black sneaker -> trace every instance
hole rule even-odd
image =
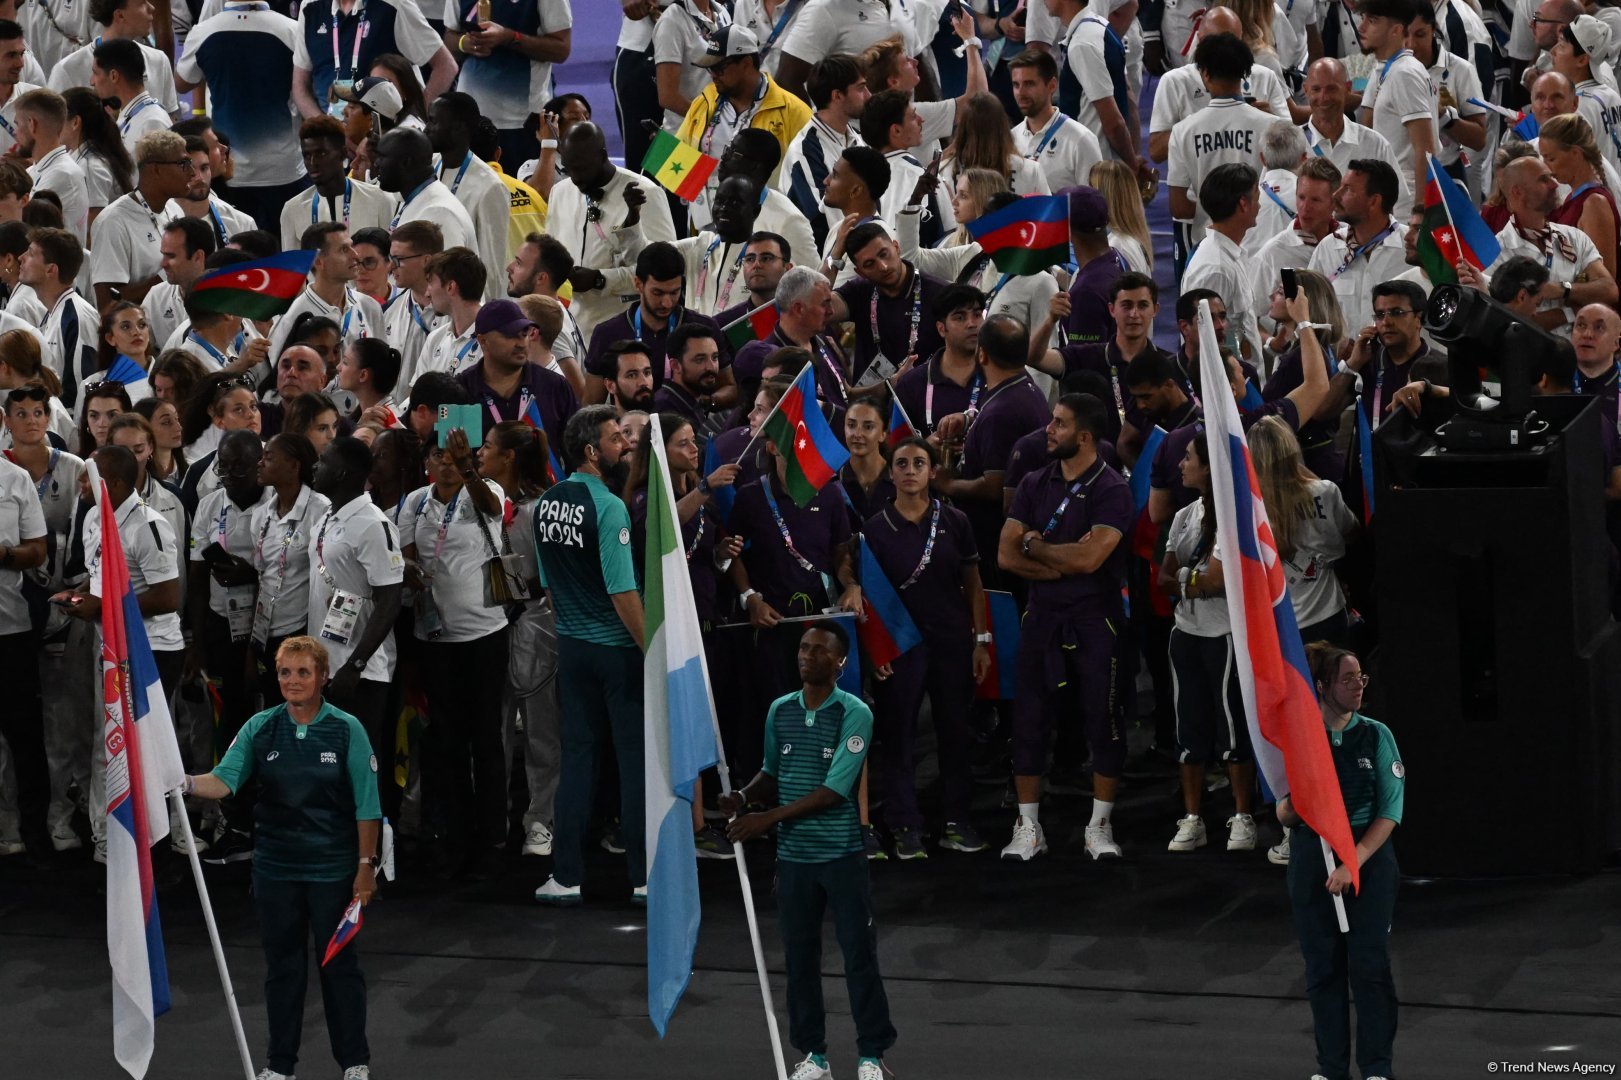
[[[893,831],[896,858],[907,861],[928,858],[920,830],[914,827],[903,827]]]
[[[606,828],[600,842],[601,847],[608,852],[615,854],[625,854],[625,849],[620,823],[616,820]]]
[[[870,861],[888,860],[888,854],[883,845],[882,840],[875,826],[865,823],[862,828],[865,856]]]
[[[213,865],[224,865],[254,860],[253,841],[249,835],[233,830],[227,830],[222,837],[215,841],[201,857],[203,862]]]
[[[970,853],[985,850],[988,845],[970,824],[959,822],[947,822],[938,843],[943,848]]]
[[[713,859],[730,860],[735,858],[734,848],[721,828],[710,824],[694,835],[694,843],[696,856],[701,859]]]

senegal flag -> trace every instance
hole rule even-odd
[[[774,444],[787,466],[787,486],[789,494],[797,506],[803,507],[809,504],[819,490],[835,477],[849,458],[848,452],[838,441],[822,413],[817,401],[814,365],[806,365],[762,426],[761,433]]]
[[[1455,266],[1461,257],[1478,270],[1490,265],[1500,256],[1500,246],[1496,237],[1477,211],[1464,190],[1453,178],[1440,169],[1434,157],[1430,155],[1424,202],[1424,212],[1417,248],[1420,263],[1433,284],[1457,283]]]
[[[1003,274],[1031,275],[1063,262],[1069,253],[1068,197],[1064,195],[1034,196],[1024,197],[1017,202],[966,223],[968,231]]]
[[[718,164],[717,159],[704,154],[665,131],[658,131],[642,163],[642,170],[684,201],[691,202],[701,193]]]

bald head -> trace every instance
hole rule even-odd
[[[1243,40],[1243,25],[1239,17],[1232,9],[1225,7],[1215,7],[1207,10],[1199,25],[1199,33],[1201,37],[1225,33],[1233,35]]]
[[[1509,207],[1516,217],[1547,215],[1559,206],[1558,183],[1544,160],[1536,156],[1526,156],[1510,162],[1500,171],[1501,187]],[[1541,227],[1542,221],[1524,222],[1528,227]]]
[[[1576,99],[1574,87],[1570,79],[1561,73],[1550,71],[1539,76],[1532,84],[1531,97],[1531,111],[1541,125],[1554,117],[1575,111]]]
[[[1346,98],[1350,88],[1349,75],[1340,60],[1330,57],[1323,57],[1310,65],[1307,71],[1305,90],[1307,103],[1312,113],[1313,124],[1321,130],[1327,125],[1329,134],[1338,131],[1345,113]]]
[[[1531,26],[1533,39],[1540,49],[1550,50],[1565,27],[1575,20],[1583,11],[1582,7],[1573,0],[1542,0],[1535,8]]]
[[[560,161],[569,178],[583,190],[599,189],[613,177],[613,166],[607,154],[605,134],[599,126],[590,121],[580,121],[572,126],[562,140],[559,150]]]
[[[1602,375],[1609,367],[1621,345],[1621,316],[1605,304],[1589,304],[1578,311],[1571,327],[1571,342],[1576,354],[1578,365],[1585,375]]]
[[[403,194],[411,191],[433,175],[432,147],[425,133],[411,128],[396,127],[379,141],[374,167],[379,186],[384,190]]]

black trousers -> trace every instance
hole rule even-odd
[[[313,882],[274,880],[255,874],[254,893],[266,962],[265,994],[269,1028],[268,1067],[277,1073],[293,1075],[298,1057],[312,941],[318,963],[353,896],[353,881]],[[358,959],[359,935],[323,966],[317,966],[333,1057],[341,1069],[370,1064],[366,1031],[366,986]]]
[[[254,219],[257,226],[279,237],[280,233],[280,214],[286,202],[304,190],[311,183],[306,177],[286,184],[251,187],[233,183],[230,187],[230,197],[234,206]]]
[[[646,884],[643,685],[642,653],[633,646],[607,646],[559,634],[560,699],[562,704],[561,769],[554,805],[554,876],[559,884],[577,887],[585,880],[584,852],[598,776],[605,771],[618,773],[621,835],[625,846],[628,877],[633,887]],[[610,739],[613,757],[609,760]]]
[[[346,695],[333,694],[328,688],[327,698],[333,706],[355,716],[365,730],[378,761],[377,781],[381,812],[391,822],[398,823],[403,790],[395,781],[395,737],[398,714],[389,715],[386,705],[390,690],[389,683],[360,679],[353,693]]]
[[[651,143],[651,137],[643,126],[643,121],[661,122],[663,112],[658,102],[656,77],[651,46],[645,52],[617,48],[612,74],[617,118],[623,140],[625,167],[635,170],[639,167]],[[512,164],[514,170],[522,161]]]
[[[0,635],[0,687],[5,687],[5,704],[0,709],[0,731],[9,745],[16,777],[21,836],[30,847],[39,852],[51,850],[44,843],[48,833],[47,814],[50,798],[50,779],[44,739],[44,725],[39,658],[42,645],[39,634],[31,629],[20,633]]]
[[[825,911],[831,911],[845,964],[845,975],[860,1056],[880,1058],[897,1039],[879,969],[871,899],[871,882],[865,857],[859,852],[825,863],[777,862],[777,903],[784,945],[791,1044],[802,1053],[826,1054],[825,1005],[821,986],[822,926]]]
[[[1350,1080],[1351,1034],[1351,999],[1355,997],[1357,1017],[1355,1043],[1356,1061],[1362,1076],[1393,1076],[1393,1046],[1398,1024],[1398,1004],[1390,964],[1388,944],[1400,871],[1389,840],[1360,868],[1361,891],[1353,896],[1348,889],[1344,897],[1350,933],[1341,934],[1331,896],[1323,886],[1327,872],[1318,835],[1302,825],[1293,830],[1287,875],[1289,892],[1306,969],[1306,989],[1313,1014],[1318,1070],[1328,1080]]]
[[[210,610],[207,616],[203,637],[205,660],[209,674],[220,680],[221,709],[219,721],[215,729],[214,750],[215,761],[221,759],[247,719],[254,714],[259,681],[257,675],[257,657],[250,639],[233,643],[227,619]],[[221,809],[228,828],[244,834],[252,833],[256,785],[250,780],[238,792],[221,802]]]
[[[422,644],[430,721],[424,738],[423,778],[424,817],[461,852],[469,856],[503,842],[506,834],[506,781],[501,702],[507,674],[509,629],[505,627],[471,642],[429,642]]]

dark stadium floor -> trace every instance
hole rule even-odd
[[[881,959],[900,1041],[888,1061],[899,1077],[1307,1078],[1313,1070],[1310,1020],[1282,876],[1259,852],[1229,856],[1216,842],[1231,801],[1218,792],[1206,806],[1214,846],[1186,856],[1164,851],[1176,814],[1168,778],[1129,783],[1116,816],[1125,860],[1094,865],[1080,849],[1087,798],[1049,799],[1043,814],[1053,853],[1027,866],[937,850],[926,862],[875,864]],[[770,1077],[769,1050],[734,868],[724,861],[699,864],[705,916],[692,984],[662,1043],[645,1017],[644,913],[630,904],[619,859],[596,851],[583,907],[558,913],[531,902],[550,860],[508,858],[495,878],[482,883],[402,882],[371,910],[359,940],[369,984],[374,1075],[380,1078],[535,1077],[539,1078]],[[1621,873],[1591,877],[1495,881],[1406,882],[1396,911],[1395,974],[1403,1005],[1397,1060],[1401,1077],[1487,1077],[1489,1061],[1621,1062]],[[112,1057],[101,872],[85,858],[43,871],[17,858],[0,860],[0,1077],[121,1077]],[[176,1005],[160,1023],[151,1077],[180,1080],[241,1075],[190,875],[164,851],[160,902]],[[263,1054],[263,969],[245,869],[209,870],[212,894],[252,1049]],[[829,927],[825,985],[836,1075],[853,1077],[855,1053],[836,948]],[[769,886],[769,850],[761,850],[755,877],[767,954],[786,1038],[781,959]],[[336,1076],[312,984],[301,1077]],[[995,788],[982,788],[977,824],[998,847],[1010,825]]]

